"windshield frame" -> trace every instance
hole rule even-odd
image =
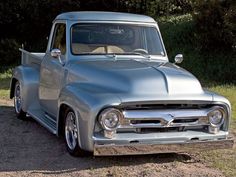
[[[90,56],[88,57],[97,56],[103,56],[112,55],[122,56],[138,56],[138,55],[134,53],[133,54],[129,53],[131,54],[123,53],[125,54],[119,53],[85,53],[77,54],[73,53],[72,48],[72,29],[75,25],[82,24],[91,24],[89,23],[98,24],[119,24],[141,26],[148,27],[152,27],[156,29],[157,31],[158,36],[160,40],[160,45],[162,48],[164,55],[153,55],[147,54],[153,59],[169,60],[168,59],[167,52],[166,52],[162,37],[158,26],[157,23],[143,23],[133,22],[113,21],[73,21],[73,23],[71,23],[69,30],[69,44],[70,52],[72,56],[80,56],[83,58],[84,58],[83,56]]]

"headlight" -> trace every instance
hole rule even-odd
[[[100,113],[99,120],[99,121],[102,127],[106,130],[107,130],[111,131],[116,129],[119,125],[120,120],[123,115],[122,114],[118,109],[113,108],[109,108],[104,110]]]
[[[220,108],[217,108],[208,113],[209,123],[210,121],[211,126],[215,127],[219,127],[223,124],[225,117],[225,112],[223,108],[219,107]]]

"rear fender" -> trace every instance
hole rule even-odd
[[[29,108],[29,106],[33,106],[38,107],[39,105],[38,97],[39,77],[39,70],[35,68],[27,66],[19,66],[14,69],[13,74],[11,81],[10,90],[10,98],[13,98],[14,96],[14,91],[16,82],[19,81],[20,83],[21,88],[22,106],[22,110],[26,112]]]

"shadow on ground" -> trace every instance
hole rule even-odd
[[[15,114],[12,106],[0,106],[0,172],[21,171],[34,171],[35,174],[38,171],[45,171],[44,174],[51,174],[64,173],[87,169],[94,169],[115,166],[129,166],[150,163],[158,163],[156,164],[167,163],[177,161],[188,163],[192,159],[188,154],[167,154],[132,156],[102,157],[94,157],[92,156],[80,158],[71,157],[67,152],[62,138],[59,138],[49,133],[48,131],[33,120],[26,121],[18,120],[15,116]]]

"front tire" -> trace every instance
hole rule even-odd
[[[22,110],[22,95],[20,83],[18,80],[15,85],[14,92],[14,106],[16,115],[18,119],[25,120],[27,119],[26,114],[27,113]]]
[[[78,142],[78,129],[76,121],[76,116],[74,112],[70,109],[68,109],[65,114],[64,123],[64,137],[67,149],[70,154],[70,155],[75,156],[84,156],[88,155],[88,152],[81,149]]]

